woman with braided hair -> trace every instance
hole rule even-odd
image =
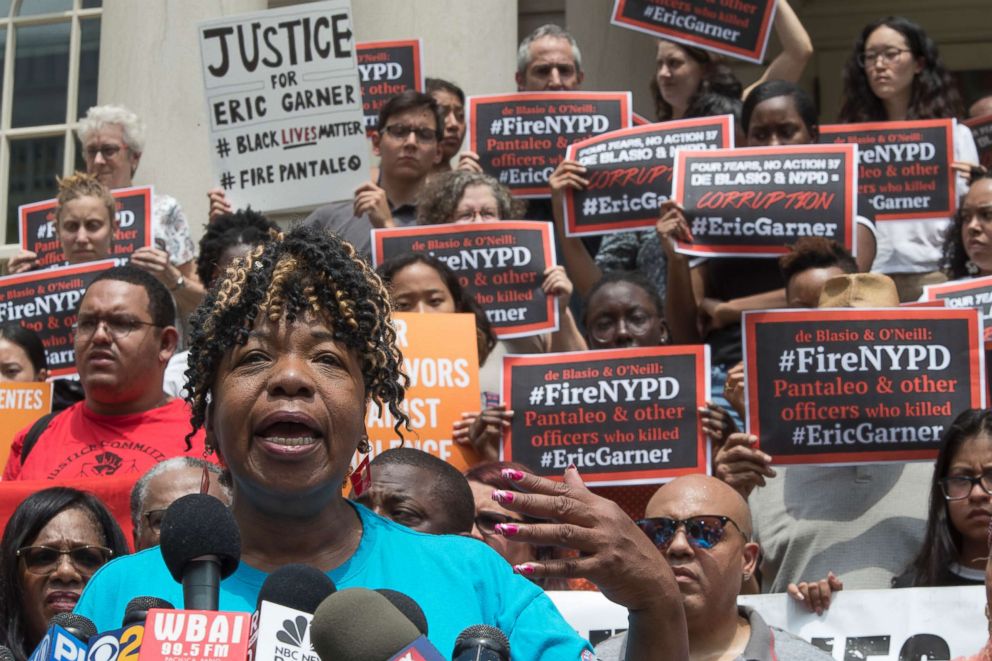
[[[342,497],[342,488],[355,450],[368,451],[364,420],[370,403],[390,409],[400,432],[408,419],[400,408],[405,388],[386,289],[349,243],[312,229],[299,228],[258,245],[222,273],[195,314],[187,377],[193,429],[206,428],[208,442],[230,471],[233,513],[242,539],[241,564],[220,586],[219,609],[250,612],[268,572],[290,563],[306,563],[328,573],[339,589],[358,586],[395,589],[412,597],[427,614],[430,639],[439,650],[451,651],[456,635],[467,626],[484,622],[507,633],[516,659],[579,659],[591,652],[537,586],[517,575],[492,549],[467,537],[426,535],[395,524]],[[179,604],[183,594],[157,551],[147,551],[109,565],[96,575],[76,608],[103,629],[117,627],[129,598],[152,594]],[[630,600],[633,607],[658,615],[660,598],[675,581],[638,559],[629,575],[616,571],[614,552],[580,559],[617,594]],[[554,484],[534,477],[528,498],[554,491]],[[604,541],[621,534],[622,519],[610,510],[612,528],[599,533]],[[641,634],[658,645],[656,627]],[[538,570],[530,565],[517,571],[530,574]],[[584,535],[570,530],[571,539],[585,539]]]

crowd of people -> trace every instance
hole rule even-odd
[[[950,420],[934,461],[781,467],[747,430],[741,321],[745,311],[783,308],[892,307],[919,299],[926,284],[992,275],[992,178],[981,168],[971,130],[957,123],[953,147],[959,210],[954,217],[882,222],[857,217],[854,253],[828,238],[802,237],[780,258],[688,258],[675,244],[690,239],[691,216],[672,199],[662,204],[654,230],[610,234],[600,242],[565,234],[565,195],[589,185],[585,166],[564,158],[550,176],[551,199],[521,200],[481,167],[479,155],[464,149],[466,94],[453,82],[428,77],[426,92],[404,91],[383,104],[370,142],[379,164],[350,199],[328,202],[290,230],[250,209],[235,209],[220,188],[208,190],[210,212],[197,250],[188,221],[175,198],[155,192],[153,242],[93,279],[79,302],[72,338],[78,378],[56,381],[54,410],[15,435],[2,480],[51,482],[19,503],[0,539],[0,643],[25,661],[55,614],[72,610],[91,618],[100,630],[115,628],[130,598],[150,594],[182,604],[182,593],[156,547],[165,510],[182,495],[207,492],[231,508],[242,538],[241,564],[220,587],[221,610],[251,611],[267,574],[289,563],[306,563],[328,574],[337,585],[395,589],[412,597],[426,612],[432,642],[446,652],[463,626],[485,622],[502,629],[520,659],[826,659],[830,656],[737,603],[739,594],[782,592],[821,615],[839,590],[986,584],[992,516],[992,413],[975,408]],[[499,395],[503,356],[693,344],[710,345],[712,397],[696,414],[713,452],[708,475],[686,475],[666,484],[589,490],[574,465],[557,481],[535,476],[530,466],[501,461],[502,440],[517,415]],[[658,40],[656,74],[650,81],[658,122],[725,113],[736,115],[739,147],[802,145],[818,142],[818,109],[797,82],[813,53],[811,41],[787,0],[779,0],[773,28],[783,50],[746,89],[719,55],[671,41]],[[562,262],[545,270],[540,292],[555,301],[561,322],[554,333],[499,339],[484,309],[443,259],[414,251],[371,265],[371,229],[517,220],[549,221]],[[391,448],[371,458],[368,485],[342,496],[355,457],[370,453],[365,414],[370,403],[388,410],[402,437],[408,418],[403,405],[406,382],[391,313],[469,313],[475,321],[481,401],[452,425],[451,438],[480,459],[463,473],[437,457],[410,447]],[[910,19],[889,17],[864,26],[846,64],[840,123],[964,118],[962,101],[932,39]],[[130,186],[143,151],[145,129],[137,115],[120,106],[98,106],[80,120],[78,134],[87,170],[59,180],[54,222],[66,265],[111,258],[117,222],[112,190]],[[562,28],[548,24],[521,41],[516,76],[519,91],[580,91],[584,79],[579,44]],[[629,629],[593,648],[566,623],[544,591],[593,588],[629,611]],[[0,325],[0,381],[40,382],[49,378],[45,350],[36,334],[14,322]],[[97,497],[59,481],[131,474],[130,543],[119,521]],[[23,250],[7,263],[11,274],[37,269],[37,255]],[[992,111],[978,100],[971,113]]]

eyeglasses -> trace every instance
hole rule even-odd
[[[507,515],[491,512],[480,512],[475,519],[475,526],[484,534],[490,535],[495,533],[495,526],[499,524],[514,523],[519,523],[519,520]]]
[[[652,541],[659,550],[666,550],[671,543],[678,529],[684,526],[686,536],[689,543],[696,548],[707,550],[712,548],[724,539],[726,523],[731,523],[747,541],[748,538],[738,524],[728,517],[717,515],[700,515],[681,520],[674,519],[667,517],[657,517],[642,519],[636,522],[638,526]]]
[[[108,562],[113,555],[113,550],[100,546],[83,546],[65,550],[44,546],[29,546],[16,550],[16,556],[24,561],[25,567],[28,572],[38,575],[48,575],[57,570],[63,555],[67,555],[72,565],[83,575],[92,575],[95,571]]]
[[[943,493],[946,500],[961,500],[969,497],[975,485],[978,483],[986,494],[992,495],[992,471],[983,473],[980,477],[966,476],[955,476],[943,478],[939,482]]]
[[[480,210],[470,210],[456,211],[454,217],[456,222],[464,223],[465,222],[475,222],[477,217],[481,222],[500,220],[498,211],[491,209],[482,209]]]
[[[167,509],[157,509],[144,512],[143,515],[149,528],[156,533],[160,531],[166,510]]]
[[[437,130],[425,127],[416,127],[403,124],[395,124],[384,127],[383,131],[392,137],[399,140],[405,140],[411,133],[415,134],[416,138],[419,143],[427,143],[436,141],[437,137]]]
[[[609,342],[614,339],[618,331],[621,318],[629,333],[636,335],[640,335],[646,332],[652,323],[657,319],[657,315],[652,315],[645,311],[639,309],[633,311],[619,319],[608,316],[602,316],[594,319],[590,327],[591,337],[600,342]]]
[[[71,329],[79,338],[87,338],[94,335],[101,323],[106,327],[107,331],[113,338],[118,340],[126,337],[140,326],[164,327],[153,322],[148,322],[127,318],[111,318],[86,317],[78,319]]]
[[[883,65],[891,63],[897,59],[903,53],[912,52],[910,49],[889,48],[879,52],[869,51],[858,54],[857,59],[859,66],[866,68],[874,65],[879,60]]]
[[[91,161],[96,159],[97,154],[102,155],[104,160],[110,160],[120,152],[123,146],[118,145],[104,145],[99,147],[87,147],[84,152],[86,159]]]

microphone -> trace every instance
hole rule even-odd
[[[45,635],[29,657],[29,661],[85,661],[89,646],[83,642],[96,633],[96,628],[92,621],[85,617],[71,613],[57,613],[49,622],[49,627]]]
[[[144,636],[145,623],[149,610],[153,608],[173,610],[174,606],[166,600],[148,596],[133,598],[126,606],[121,628],[100,633],[90,637],[88,641],[89,649],[86,661],[115,661],[120,658],[133,660],[140,652]]]
[[[174,579],[183,585],[184,608],[190,610],[218,611],[220,581],[234,572],[239,564],[241,543],[239,530],[230,510],[217,498],[204,494],[189,494],[173,502],[166,511],[161,526],[160,548],[165,563]]]
[[[388,661],[395,658],[419,658],[413,655],[412,649],[426,661],[445,661],[438,651],[419,631],[415,625],[382,594],[363,588],[352,588],[334,592],[317,608],[312,622],[311,641],[315,650],[323,661],[346,659],[350,661]]]
[[[387,600],[410,620],[417,628],[422,636],[428,636],[428,625],[425,614],[416,601],[407,595],[398,591],[386,588],[374,590],[387,598]]]
[[[247,661],[279,659],[305,659],[312,655],[310,627],[314,612],[327,597],[336,591],[333,581],[322,572],[305,564],[290,564],[279,568],[267,577],[259,593],[256,610],[252,617]]]
[[[500,629],[487,625],[473,625],[462,631],[457,638],[452,656],[452,661],[510,661],[510,648],[509,641],[504,633]]]
[[[130,625],[139,624],[143,626],[148,615],[148,611],[152,609],[174,609],[174,605],[164,599],[148,596],[140,596],[132,599],[126,606],[122,626],[126,627]]]

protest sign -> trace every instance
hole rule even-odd
[[[401,429],[402,437],[395,430],[396,419],[390,411],[374,402],[367,407],[366,428],[371,447],[370,458],[393,447],[412,447],[425,451],[446,461],[462,471],[480,460],[470,447],[452,442],[452,427],[454,422],[461,419],[462,413],[480,410],[478,345],[474,315],[469,313],[445,314],[394,313],[393,317],[398,347],[403,355],[403,371],[410,379],[400,409],[409,417],[412,431]],[[356,468],[363,455],[355,454],[351,467]]]
[[[533,355],[504,356],[500,398],[516,411],[510,431],[504,436],[501,458],[527,466],[537,475],[559,480],[565,468],[572,464],[579,468],[587,485],[600,486],[659,483],[680,475],[709,472],[709,449],[697,411],[709,398],[709,355],[707,346],[689,345]]]
[[[963,121],[971,130],[978,150],[981,165],[992,172],[992,114]]]
[[[9,381],[0,383],[0,466],[6,465],[10,447],[16,433],[32,424],[39,418],[51,411],[53,387],[52,382],[17,382]]]
[[[653,123],[653,121],[635,112],[632,112],[632,126],[640,126]]]
[[[469,149],[477,154],[483,171],[495,177],[516,195],[523,197],[546,197],[550,195],[549,177],[564,156],[567,146],[573,142],[631,126],[631,94],[626,92],[528,92],[500,95],[468,97],[467,102],[467,144]]]
[[[975,309],[900,308],[896,309],[826,309],[743,313],[748,432],[759,436],[761,449],[774,457],[776,464],[858,463],[934,459],[944,430],[964,409],[985,407],[984,356],[981,350],[981,322]]]
[[[670,40],[705,49],[747,61],[760,64],[763,60],[776,7],[776,0],[732,0],[697,2],[682,0],[615,0],[610,22],[615,25],[646,33],[661,39]]]
[[[209,141],[216,176],[234,208],[252,207],[261,211],[294,210],[352,197],[354,189],[368,179],[368,147],[365,134],[360,83],[352,38],[350,0],[328,0],[205,21],[198,25],[208,119]]]
[[[585,177],[590,183],[584,190],[565,189],[565,233],[571,237],[653,228],[658,221],[658,206],[671,196],[673,168],[676,153],[680,150],[703,150],[734,147],[733,115],[719,116],[678,120],[623,129],[577,142],[568,146],[566,158],[575,160],[587,168]]]
[[[954,120],[949,119],[835,125],[819,126],[820,142],[826,144],[854,143],[858,145],[858,192],[861,214],[877,221],[946,218],[953,215],[956,209],[955,172],[949,167],[954,155]]]
[[[117,207],[116,218],[118,226],[113,238],[112,257],[125,258],[138,248],[152,245],[153,236],[152,211],[153,188],[148,186],[117,189],[112,192]],[[39,269],[62,264],[65,260],[55,224],[55,210],[58,200],[52,199],[19,206],[19,243],[22,249],[33,252],[37,255],[36,264]]]
[[[375,130],[380,109],[389,98],[406,90],[424,91],[424,79],[421,64],[421,54],[422,48],[420,38],[409,40],[358,43],[354,46],[357,52],[358,69],[361,81],[361,89],[365,127],[368,134]]]
[[[769,257],[784,254],[802,236],[816,236],[834,240],[854,253],[854,229],[856,177],[856,147],[852,145],[791,145],[787,146],[703,151],[678,151],[675,162],[673,198],[682,205],[690,222],[691,242],[677,242],[677,250],[682,253],[705,256]]]
[[[375,265],[400,254],[411,252],[424,252],[437,257],[458,275],[461,286],[471,294],[485,312],[495,334],[501,338],[519,337],[556,331],[559,326],[558,308],[555,298],[547,296],[542,292],[543,272],[556,263],[550,223],[541,222],[512,221],[491,222],[380,229],[372,230],[372,258]]]
[[[75,367],[72,334],[72,327],[76,319],[76,310],[86,288],[99,273],[114,266],[114,260],[103,260],[75,265],[36,270],[20,274],[0,277],[0,323],[15,321],[39,334],[46,350],[50,376],[58,376],[75,373]]]
[[[868,659],[872,661],[907,661],[949,659],[973,655],[984,646],[987,634],[984,614],[985,593],[983,586],[960,586],[956,587],[912,588],[893,590],[844,590],[831,595],[831,607],[821,615],[811,612],[786,594],[739,595],[738,604],[756,609],[768,625],[793,633],[823,650],[837,661]],[[580,636],[596,645],[613,635],[628,630],[628,609],[610,601],[598,591],[547,591],[548,595],[564,618]]]
[[[977,278],[971,278],[932,285],[924,286],[924,299],[928,301],[944,301],[948,308],[973,308],[979,310],[983,321],[985,337],[989,338],[992,331],[992,276]]]

